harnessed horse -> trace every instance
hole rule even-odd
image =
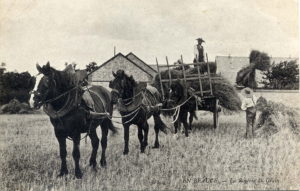
[[[55,135],[59,143],[61,163],[61,168],[58,176],[62,176],[68,174],[68,170],[66,160],[67,153],[66,148],[66,139],[70,137],[73,142],[73,151],[72,153],[75,164],[75,174],[76,178],[82,178],[82,173],[79,165],[80,153],[79,146],[81,138],[81,133],[88,133],[93,147],[90,159],[90,165],[95,169],[97,164],[96,159],[97,152],[99,145],[99,139],[96,132],[97,126],[101,125],[102,134],[101,143],[102,149],[102,153],[100,162],[101,166],[106,166],[106,160],[105,153],[107,145],[107,141],[108,129],[117,132],[111,121],[109,120],[108,115],[112,115],[111,93],[106,89],[100,86],[93,86],[89,89],[91,96],[95,101],[95,106],[94,111],[99,113],[102,112],[103,114],[101,118],[94,118],[89,111],[90,109],[86,103],[82,99],[83,90],[80,85],[80,80],[73,78],[75,74],[65,71],[58,71],[52,68],[48,62],[45,66],[41,67],[37,64],[37,70],[44,75],[40,81],[37,89],[34,93],[34,108],[38,109],[43,105],[44,110],[50,118],[51,123],[54,127]]]
[[[156,136],[155,139],[154,148],[159,148],[159,144],[158,135],[160,130],[166,133],[165,128],[167,127],[163,122],[160,117],[160,113],[159,108],[161,105],[161,97],[158,91],[153,87],[150,90],[146,88],[146,83],[138,83],[134,80],[132,76],[129,77],[123,70],[118,70],[117,73],[113,73],[114,79],[110,81],[109,86],[112,90],[112,100],[113,104],[117,104],[118,109],[122,117],[122,122],[124,129],[124,137],[125,145],[123,154],[125,155],[128,154],[129,150],[128,144],[129,140],[129,129],[130,125],[134,124],[138,126],[138,138],[140,142],[140,149],[143,154],[148,143],[148,134],[149,126],[147,121],[152,115],[154,119],[154,128]]]

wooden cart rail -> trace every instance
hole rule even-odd
[[[213,94],[212,87],[212,79],[222,79],[221,77],[217,76],[211,76],[209,63],[208,62],[207,53],[206,55],[206,60],[207,68],[207,74],[204,74],[200,72],[200,66],[204,64],[202,63],[186,63],[188,64],[183,63],[183,59],[181,55],[181,59],[181,68],[183,79],[181,78],[184,82],[185,88],[186,86],[188,81],[192,81],[197,80],[199,81],[199,91],[194,91],[193,93],[196,97],[200,96],[200,100],[202,100],[202,103],[198,105],[197,101],[196,100],[197,110],[204,110],[213,112],[213,116],[214,128],[217,128],[219,124],[218,118],[220,110],[219,101]],[[161,90],[163,99],[165,100],[164,89],[163,83],[164,84],[169,83],[169,87],[173,84],[171,83],[179,80],[177,78],[172,80],[171,69],[172,68],[178,67],[178,65],[169,65],[168,57],[166,57],[166,65],[159,65],[158,62],[157,57],[156,59],[157,69],[159,77]],[[197,68],[197,73],[194,74],[186,73],[185,66],[189,66],[192,65],[196,68]],[[167,68],[168,74],[168,79],[162,79],[161,73],[160,72],[160,68]],[[203,89],[202,80],[206,80],[208,79],[209,81],[209,88],[210,89],[206,90]]]
[[[203,97],[205,92],[206,93],[209,91],[211,97],[212,95],[213,97],[212,84],[211,80],[214,79],[220,79],[220,77],[212,77],[210,73],[210,67],[208,62],[207,53],[206,55],[206,62],[204,62],[198,63],[200,62],[192,63],[183,63],[183,59],[181,55],[181,60],[182,64],[180,66],[181,66],[181,70],[183,75],[183,79],[186,86],[187,81],[191,81],[198,80],[199,82],[199,87],[200,91],[199,92],[201,97]],[[169,69],[174,68],[179,66],[176,65],[169,65],[168,57],[166,57],[166,65],[159,65],[158,62],[157,57],[156,59],[157,69],[159,77],[161,90],[163,98],[164,100],[165,98],[163,86],[164,81],[165,82],[169,82],[169,85],[170,87],[173,81],[177,81],[177,79],[172,79],[171,70]],[[192,65],[196,68],[197,68],[197,73],[195,74],[187,74],[185,68],[185,66],[189,66]],[[160,71],[160,68],[167,68],[168,74],[168,79],[162,79]],[[208,79],[209,81],[209,90],[204,90],[203,89],[202,80],[204,79]],[[200,71],[200,66],[204,64],[202,63],[206,63],[207,65],[207,74],[202,74]]]

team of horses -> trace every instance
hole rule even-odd
[[[66,146],[66,139],[71,139],[73,142],[73,150],[72,154],[75,165],[75,178],[82,178],[82,172],[79,165],[80,155],[79,147],[81,138],[81,133],[87,133],[91,140],[92,148],[89,164],[95,169],[97,165],[96,158],[99,145],[99,139],[96,132],[96,128],[100,125],[102,133],[101,142],[102,151],[100,163],[102,167],[106,166],[106,159],[105,154],[107,146],[108,131],[118,132],[112,122],[113,112],[113,105],[116,105],[121,115],[122,122],[124,129],[124,142],[125,142],[123,154],[125,155],[129,153],[129,127],[133,124],[137,126],[141,152],[144,153],[148,143],[148,137],[149,125],[147,121],[152,115],[154,120],[155,140],[153,148],[159,148],[160,144],[158,139],[159,131],[166,133],[166,126],[160,116],[162,107],[166,106],[173,105],[182,99],[182,86],[174,84],[167,93],[168,100],[163,100],[159,91],[155,87],[135,81],[133,77],[126,74],[122,69],[112,73],[114,79],[108,84],[112,91],[100,86],[92,86],[84,90],[82,86],[83,79],[75,83],[68,71],[59,71],[53,68],[48,63],[42,67],[37,65],[38,72],[43,75],[34,94],[34,108],[37,109],[44,105],[44,111],[50,116],[50,121],[54,128],[55,134],[59,144],[61,163],[61,168],[58,176],[62,176],[68,174],[68,170],[66,160],[67,153]],[[192,121],[195,116],[195,102],[190,101],[182,105],[175,122],[175,133],[182,122],[185,129],[185,135],[188,136],[188,130],[191,126]],[[95,103],[93,108],[82,98],[84,93],[88,93]],[[189,125],[187,122],[188,111],[190,114]]]

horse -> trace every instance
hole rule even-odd
[[[81,179],[83,174],[80,169],[79,163],[80,157],[80,152],[79,148],[81,137],[81,133],[87,133],[91,140],[92,146],[92,151],[89,163],[96,171],[96,158],[99,145],[99,139],[96,132],[96,129],[100,124],[102,132],[101,144],[102,148],[102,153],[100,163],[102,167],[106,166],[106,158],[105,153],[107,145],[107,138],[109,129],[115,134],[116,130],[109,118],[105,115],[101,118],[94,118],[91,114],[89,106],[82,100],[83,90],[81,86],[79,86],[80,82],[72,83],[74,80],[74,76],[67,71],[58,71],[51,67],[49,62],[42,67],[37,64],[37,69],[39,73],[43,75],[39,83],[36,91],[34,91],[33,104],[34,108],[38,109],[43,105],[45,111],[50,118],[50,121],[54,128],[55,135],[59,144],[61,163],[61,168],[58,177],[68,174],[68,170],[66,160],[67,153],[66,146],[66,139],[69,138],[73,141],[73,151],[72,153],[75,165],[75,177]],[[103,87],[99,86],[92,86],[89,90],[90,95],[93,100],[95,100],[95,106],[94,111],[101,113],[107,112],[111,116],[112,112],[111,96],[109,91]]]
[[[138,129],[138,138],[140,143],[140,147],[141,153],[144,153],[145,149],[148,144],[148,134],[149,126],[147,121],[152,115],[154,119],[155,140],[153,148],[159,148],[159,144],[158,135],[160,130],[166,133],[166,126],[160,118],[160,114],[159,107],[161,107],[161,97],[159,92],[154,87],[146,88],[147,84],[140,82],[141,83],[136,82],[132,76],[128,76],[123,70],[118,70],[116,73],[112,72],[114,79],[110,81],[109,86],[112,90],[111,92],[112,96],[112,103],[117,105],[119,111],[122,117],[122,122],[124,129],[124,139],[125,143],[123,155],[127,155],[129,151],[128,141],[129,143],[129,127],[133,124],[137,125]]]
[[[187,97],[191,95],[187,92],[188,95],[184,95],[186,94],[184,88],[184,86],[178,81],[176,81],[171,84],[168,94],[168,98],[167,103],[168,107],[173,107],[182,103],[184,104],[180,106],[179,114],[175,115],[174,117],[175,123],[174,121],[175,133],[176,134],[182,123],[184,127],[184,132],[186,137],[190,136],[188,135],[188,130],[192,129],[193,118],[197,119],[196,112],[197,107],[196,106],[196,97],[191,97],[189,98]],[[188,112],[189,114],[189,123],[187,122]]]

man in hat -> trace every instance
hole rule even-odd
[[[246,133],[245,137],[247,138],[251,138],[254,137],[254,129],[256,114],[256,107],[257,99],[253,93],[252,89],[251,89],[247,87],[242,90],[241,93],[243,97],[241,108],[242,110],[246,111]]]
[[[195,57],[194,62],[204,62],[204,49],[202,45],[203,42],[206,42],[201,38],[197,38],[199,39],[195,39],[199,42],[198,43],[195,47]]]

